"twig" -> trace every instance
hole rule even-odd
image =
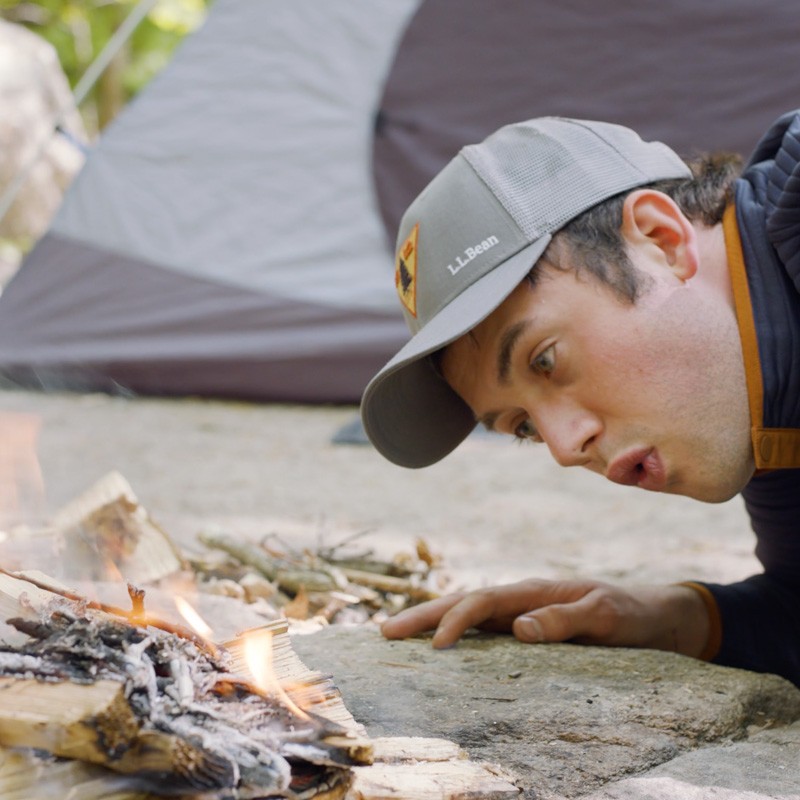
[[[207,546],[222,550],[240,561],[256,569],[269,580],[278,584],[283,589],[295,595],[303,586],[308,591],[329,591],[341,588],[330,574],[322,571],[299,569],[282,569],[273,559],[253,545],[241,542],[224,534],[201,533],[199,537],[201,542]]]
[[[219,657],[219,648],[212,642],[204,639],[182,625],[176,624],[144,612],[144,606],[143,602],[144,590],[134,590],[141,593],[141,609],[135,600],[133,610],[128,610],[91,600],[74,592],[56,587],[27,576],[13,573],[0,567],[0,573],[17,580],[25,581],[40,589],[81,604],[88,608],[123,618],[130,623],[139,627],[153,627],[178,636],[184,639],[191,641],[207,654],[215,659]]]

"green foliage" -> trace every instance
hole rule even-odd
[[[199,26],[205,17],[206,7],[210,0],[155,0],[149,12],[119,51],[81,108],[89,130],[95,131],[104,126],[170,59],[176,47],[185,35]],[[74,88],[123,22],[142,0],[6,0],[0,0],[0,16],[10,21],[24,25],[48,41],[54,46],[70,84]]]

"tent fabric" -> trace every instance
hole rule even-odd
[[[216,0],[203,27],[186,40],[170,64],[104,133],[71,187],[55,220],[0,297],[0,369],[9,383],[154,394],[190,394],[308,402],[356,402],[369,378],[409,335],[394,302],[392,253],[380,219],[371,174],[371,141],[378,101],[397,41],[420,0],[348,0],[339,4],[307,0]]]
[[[547,113],[621,121],[684,152],[712,147],[747,151],[774,117],[797,104],[800,41],[794,3],[789,0],[667,0],[662,4],[571,0],[215,0],[203,27],[186,40],[170,64],[124,111],[94,146],[50,227],[0,297],[0,381],[19,385],[162,395],[193,395],[296,402],[357,402],[367,381],[408,339],[393,284],[393,234],[405,206],[463,144],[480,140],[501,124]]]
[[[385,282],[394,273],[380,219],[374,214],[374,195],[369,156],[375,112],[397,39],[416,4],[415,0],[356,0],[324,4],[316,0],[216,0],[204,27],[187,40],[172,62],[104,134],[52,227],[55,232],[194,276],[314,302],[322,297],[327,304],[393,307]],[[335,263],[340,280],[330,281],[331,262]]]
[[[668,0],[658,3],[612,0],[602,3],[583,0],[427,0],[410,22],[398,47],[382,100],[379,126],[374,141],[374,168],[382,216],[391,237],[405,208],[431,178],[464,144],[479,141],[501,125],[537,116],[551,115],[604,120],[631,126],[645,138],[662,140],[684,156],[721,150],[748,155],[763,132],[783,112],[800,105],[800,22],[796,0]]]
[[[178,273],[50,234],[37,247],[37,257],[14,277],[14,315],[0,314],[0,361],[5,384],[127,394],[195,395],[261,400],[312,402],[352,402],[375,371],[375,365],[395,344],[395,329],[382,313],[352,308],[346,315],[336,306],[316,305],[223,285]],[[135,289],[136,305],[130,314],[126,295]],[[52,274],[61,276],[57,287],[53,285]],[[130,287],[131,275],[136,275],[136,287]],[[68,314],[70,326],[63,325]]]

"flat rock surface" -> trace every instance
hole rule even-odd
[[[684,754],[639,776],[622,780],[586,796],[586,800],[692,800],[711,798],[718,800],[756,800],[764,797],[797,800],[800,794],[800,722],[791,726],[757,732],[744,741],[728,742],[712,747],[707,747]]]
[[[309,667],[332,673],[348,708],[373,737],[415,735],[447,738],[462,746],[474,760],[500,764],[516,775],[525,797],[551,800],[580,797],[592,791],[591,798],[701,797],[706,795],[648,794],[652,786],[681,786],[757,792],[758,797],[786,797],[800,785],[800,726],[786,727],[800,718],[800,690],[778,677],[719,667],[669,653],[562,645],[533,646],[519,644],[508,636],[474,635],[448,651],[433,651],[427,639],[386,642],[374,628],[329,628],[319,633],[293,637],[295,650]]]

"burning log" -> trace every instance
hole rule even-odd
[[[20,616],[7,619],[11,626],[30,637],[21,645],[0,647],[0,745],[41,749],[54,755],[87,761],[128,776],[128,788],[166,796],[214,796],[307,798],[343,796],[352,777],[351,766],[370,762],[370,744],[353,736],[352,730],[317,714],[304,712],[276,686],[265,688],[233,670],[233,658],[225,648],[200,648],[193,640],[159,628],[139,626],[82,603],[58,597],[37,613],[21,594]]]

